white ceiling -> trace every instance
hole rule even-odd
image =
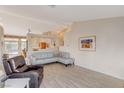
[[[32,5],[28,6],[30,5],[23,6],[25,5],[18,6],[14,6],[10,5],[12,6],[0,6],[0,12],[5,14],[13,16],[13,19],[15,15],[15,17],[19,17],[24,18],[30,20],[30,19],[34,21],[43,23],[48,25],[48,24],[52,26],[56,26],[64,24],[68,24],[72,23],[76,21],[82,21],[98,19],[104,18],[115,17],[124,16],[124,6],[102,6],[98,5],[96,6],[88,5],[90,6],[78,5],[64,5],[60,6],[58,5],[53,7],[45,5]],[[2,17],[0,14],[0,20],[5,20],[3,15]],[[48,31],[48,29],[45,30]],[[50,27],[49,29],[51,29]]]
[[[43,34],[41,33],[48,31],[55,30],[60,27],[59,26],[59,25],[54,24],[49,22],[44,21],[43,23],[43,21],[41,22],[39,21],[26,18],[12,15],[3,13],[0,13],[0,18],[1,16],[0,23],[3,27],[4,29],[4,33],[6,34],[15,35],[19,35],[26,36],[26,35],[28,31],[28,29],[30,29],[32,33]]]

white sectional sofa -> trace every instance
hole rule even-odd
[[[35,52],[31,54],[30,57],[31,63],[32,65],[45,64],[49,63],[58,62],[65,64],[67,66],[69,64],[74,64],[74,58],[70,58],[70,54],[66,52],[61,52],[57,53],[51,52]]]

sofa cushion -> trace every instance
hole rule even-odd
[[[40,76],[43,72],[43,66],[37,65],[34,66],[32,65],[27,67],[29,68],[25,71],[32,71],[37,72]],[[42,68],[42,69],[41,70],[41,68]]]
[[[54,57],[59,57],[59,53],[57,51],[55,54],[54,52]]]
[[[13,59],[10,61],[10,65],[11,67],[13,72],[23,72],[27,70],[29,68],[25,65],[24,65],[16,67],[16,66],[15,62],[16,63]]]
[[[47,52],[47,57],[49,58],[54,57],[54,54],[51,52]]]
[[[45,53],[39,53],[34,57],[39,58],[47,58],[47,54]]]
[[[29,68],[27,67],[29,66],[25,65],[21,67],[20,67],[15,70],[15,72],[24,72]]]
[[[24,57],[22,56],[16,56],[18,57],[11,58],[10,61],[11,66],[15,68],[13,69],[15,69],[22,66],[26,64],[25,61]]]
[[[69,53],[65,52],[60,52],[59,55],[59,57],[68,58],[70,57]]]
[[[26,65],[25,60],[24,60],[24,57],[21,56],[19,56],[9,59],[10,66],[13,72],[19,72],[27,68],[21,68],[21,67],[23,67],[24,65]],[[20,69],[19,69],[20,68]]]
[[[15,63],[13,59],[11,59],[8,61],[12,70],[12,72],[17,72],[19,71],[16,71],[16,67]]]
[[[55,55],[51,52],[40,52],[32,54],[32,57],[39,58],[50,58],[54,56]]]

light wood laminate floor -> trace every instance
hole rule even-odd
[[[84,68],[77,66],[70,66],[66,67],[62,64],[56,63],[52,64],[49,64],[44,66],[44,77],[40,87],[43,88],[111,88],[115,87],[120,88],[118,87],[123,87],[124,83],[124,81],[121,80],[104,74],[97,72]]]

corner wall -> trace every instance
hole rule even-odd
[[[103,19],[87,21],[74,23],[72,26],[72,31],[65,34],[65,40],[64,47],[59,50],[70,52],[71,56],[75,58],[75,64],[86,68],[107,74],[121,79],[124,79],[124,17],[119,17],[117,18]],[[87,35],[96,35],[96,52],[88,51],[80,51],[79,48],[79,37],[82,37]]]
[[[0,24],[0,71],[1,69],[4,73],[3,63],[2,62],[2,58],[4,46],[3,40],[4,41],[3,37],[4,35],[2,26]]]

